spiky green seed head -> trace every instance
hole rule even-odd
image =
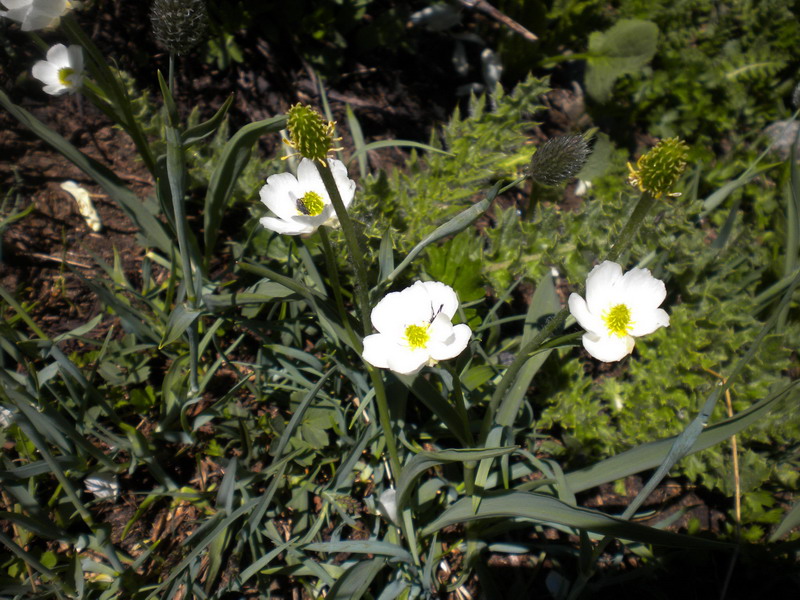
[[[185,54],[204,38],[208,25],[208,15],[206,6],[203,0],[154,0],[150,12],[150,17],[154,35],[159,43],[169,51],[179,55]]]
[[[679,138],[675,137],[663,140],[638,159],[635,168],[628,162],[628,167],[630,172],[629,183],[637,187],[643,192],[649,192],[654,198],[659,198],[664,195],[677,196],[681,194],[669,192],[677,182],[687,166],[689,148],[687,144]]]
[[[334,140],[334,123],[326,121],[319,112],[312,108],[298,103],[290,108],[288,112],[288,122],[287,126],[290,136],[289,144],[297,153],[306,158],[324,163],[330,151],[336,150],[333,146]]]
[[[554,186],[573,178],[584,166],[591,151],[585,139],[580,135],[566,135],[549,139],[536,151],[531,160],[528,170],[528,175],[533,179],[545,185]]]

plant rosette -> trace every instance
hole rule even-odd
[[[20,23],[22,31],[32,31],[54,27],[58,25],[62,16],[72,9],[73,3],[67,0],[0,0],[7,10],[0,12],[0,16],[5,17]]]
[[[49,49],[46,56],[47,60],[37,62],[32,69],[32,75],[46,85],[42,88],[46,93],[57,96],[67,93],[74,93],[80,87],[83,77],[83,58],[81,46],[71,45],[67,47],[62,44],[56,44]]]
[[[575,293],[571,294],[568,300],[569,310],[586,332],[582,339],[585,348],[592,357],[604,362],[612,362],[620,360],[632,352],[635,344],[634,338],[649,334],[659,328],[669,326],[668,313],[659,307],[666,297],[666,289],[664,283],[652,276],[648,269],[634,268],[623,275],[621,265],[610,261],[605,261],[593,268],[586,279],[586,299]]]
[[[465,324],[453,325],[451,321],[459,306],[457,295],[451,287],[439,282],[417,282],[403,291],[387,294],[371,311],[371,321],[378,333],[364,337],[363,359],[377,368],[387,368],[399,374],[408,375],[416,373],[425,365],[432,366],[438,361],[456,357],[465,349],[471,336],[471,329]]]
[[[260,222],[262,226],[278,233],[290,235],[312,234],[320,225],[333,226],[338,225],[338,219],[323,181],[312,160],[304,158],[299,164],[296,176],[290,173],[282,173],[269,176],[260,191],[260,199],[277,217],[261,217]],[[347,169],[342,162],[335,159],[327,159],[344,206],[348,208],[352,201],[355,193],[356,183],[348,177]]]

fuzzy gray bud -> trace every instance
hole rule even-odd
[[[154,0],[151,7],[150,16],[154,34],[159,43],[171,52],[181,55],[187,52],[204,38],[208,25],[208,13],[203,0]]]
[[[533,179],[545,185],[554,186],[562,183],[572,178],[582,169],[590,153],[589,147],[585,139],[580,135],[567,135],[549,139],[541,146],[533,156],[529,166],[528,175]]]
[[[795,87],[793,91],[792,98],[792,103],[795,109],[800,109],[800,82]]]

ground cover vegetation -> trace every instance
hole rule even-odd
[[[763,597],[800,591],[798,569],[800,208],[798,46],[800,35],[794,2],[593,0],[468,2],[304,0],[289,3],[156,0],[146,7],[108,1],[0,0],[1,87],[0,328],[0,598],[404,598]]]

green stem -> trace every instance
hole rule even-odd
[[[656,200],[649,192],[643,192],[628,221],[618,236],[617,240],[606,258],[609,261],[615,261],[623,252],[629,248],[635,239],[636,233],[644,220],[647,214],[654,204]]]
[[[356,274],[356,295],[361,319],[363,334],[368,335],[371,331],[369,317],[370,304],[369,303],[367,273],[362,252],[358,240],[357,233],[344,204],[327,160],[324,164],[316,161],[316,166],[328,193],[345,237]],[[399,477],[402,464],[400,460],[394,433],[384,385],[381,376],[375,368],[365,363],[375,392],[381,426],[387,446],[393,477]]]
[[[169,55],[168,72],[168,79],[169,89],[170,93],[174,96],[175,90],[175,52],[170,51]]]
[[[333,253],[326,227],[322,226],[318,230],[322,243],[327,270],[331,286],[333,290],[335,302],[344,327],[351,341],[353,348],[361,354],[362,344],[360,337],[353,330],[345,308],[341,288],[340,280],[338,274],[338,267],[336,259]]]
[[[327,161],[323,164],[315,160],[316,165],[330,198],[345,237],[356,274],[356,295],[361,319],[363,335],[368,335],[371,331],[369,317],[370,304],[369,303],[367,273],[362,252],[359,244],[356,230],[344,204]]]

